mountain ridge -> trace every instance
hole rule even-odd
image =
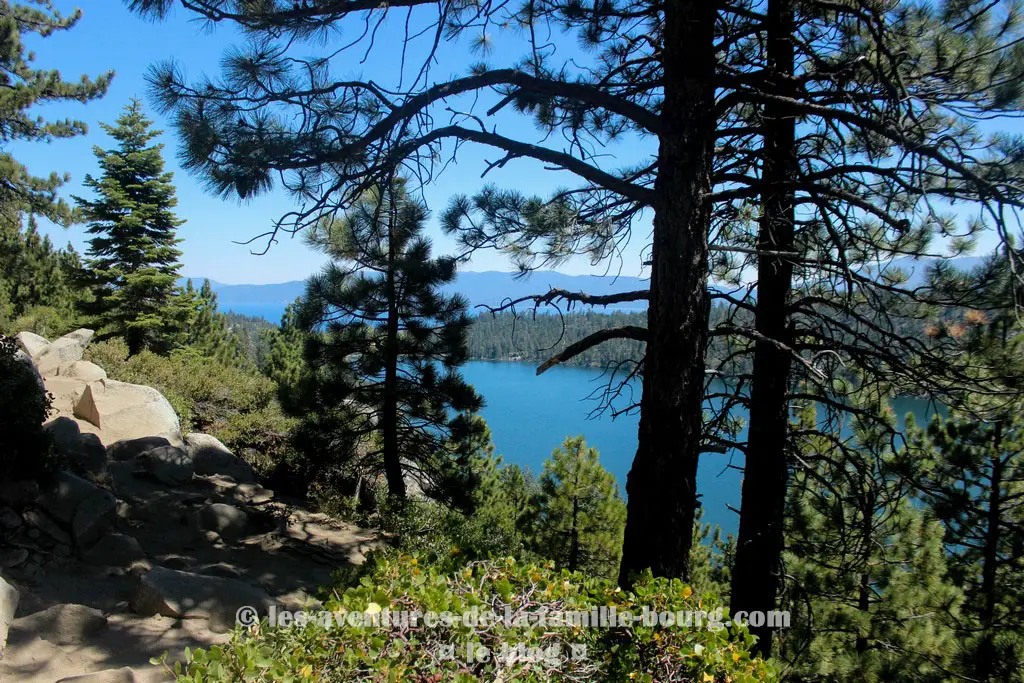
[[[597,294],[615,294],[648,288],[649,279],[629,276],[572,275],[549,270],[532,272],[524,277],[515,272],[497,271],[459,271],[455,283],[444,288],[446,294],[462,294],[468,300],[472,311],[478,312],[524,296],[542,294],[553,288]],[[219,310],[264,318],[275,324],[279,322],[285,308],[304,292],[305,280],[299,280],[270,284],[224,284],[211,279],[211,287],[218,294]],[[893,261],[887,268],[896,267],[906,270],[910,278],[905,286],[913,287],[922,285],[928,268],[935,259],[917,260],[906,258]],[[646,300],[609,305],[597,309],[604,311],[637,312],[646,310]],[[966,256],[949,259],[959,270],[968,270],[980,264],[985,256]],[[202,284],[204,277],[181,278],[182,285],[189,280],[197,287]]]

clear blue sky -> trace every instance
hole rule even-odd
[[[191,79],[205,73],[216,78],[224,48],[242,42],[228,25],[209,31],[179,8],[166,23],[148,23],[129,12],[119,0],[54,1],[57,8],[66,14],[81,6],[85,14],[75,29],[43,39],[28,39],[29,48],[37,51],[36,67],[59,69],[66,80],[75,80],[82,74],[95,76],[111,68],[117,72],[106,98],[86,104],[68,103],[38,107],[35,112],[49,118],[76,118],[89,124],[89,135],[48,144],[11,144],[10,151],[35,174],[46,176],[50,171],[69,172],[72,178],[61,193],[65,196],[90,194],[80,183],[87,173],[98,174],[93,146],[112,147],[112,142],[98,123],[111,123],[133,96],[145,101],[147,112],[165,132],[162,138],[169,169],[174,171],[179,200],[178,215],[187,221],[181,228],[183,275],[208,277],[226,283],[272,283],[304,278],[321,266],[323,258],[307,248],[299,238],[284,237],[264,256],[250,255],[252,247],[235,244],[265,231],[273,219],[293,207],[286,193],[279,191],[244,204],[211,196],[177,164],[177,133],[150,105],[145,78],[149,66],[172,57],[182,64]],[[486,160],[500,158],[499,152],[477,148],[460,153],[458,166],[450,167],[425,196],[433,213],[440,213],[452,193],[470,193],[485,182],[480,177]],[[570,182],[569,175],[542,170],[530,162],[517,162],[487,176],[487,181],[527,192],[545,194],[561,184]],[[398,51],[387,47],[399,37],[393,26],[383,32],[375,58],[339,71],[346,77],[362,73],[387,82],[397,68]],[[465,72],[470,61],[463,46],[450,46],[435,73],[435,79]],[[83,253],[86,245],[83,225],[65,229],[46,223],[41,227],[59,246],[70,242]],[[490,251],[477,254],[466,268],[470,270],[512,270],[502,255]],[[429,231],[438,253],[452,253],[455,248],[432,219]],[[604,273],[606,267],[593,268],[583,259],[565,264],[560,270],[571,273]],[[631,252],[623,264],[622,274],[640,274],[639,255]],[[539,141],[542,136],[523,120],[517,124],[519,131]],[[647,237],[645,228],[635,241],[636,250]]]
[[[67,80],[115,69],[116,75],[106,98],[86,104],[66,103],[38,108],[38,113],[49,118],[77,118],[90,126],[89,135],[47,144],[12,144],[9,150],[37,176],[65,170],[73,177],[63,191],[64,196],[89,194],[80,184],[86,173],[98,173],[92,146],[113,146],[98,123],[113,121],[131,97],[139,97],[164,133],[165,155],[178,187],[180,217],[188,221],[181,229],[184,276],[207,277],[226,283],[272,283],[305,278],[321,266],[323,259],[299,239],[286,236],[264,256],[250,255],[251,246],[235,244],[268,230],[273,219],[292,209],[291,199],[281,190],[243,204],[208,195],[196,180],[180,169],[176,158],[178,143],[172,127],[150,107],[145,74],[152,64],[174,57],[193,81],[204,73],[216,78],[224,49],[243,42],[227,24],[209,31],[179,7],[165,23],[149,23],[128,12],[120,0],[54,0],[59,11],[70,12],[78,5],[85,11],[81,22],[72,30],[43,39],[29,39],[29,47],[37,52],[37,67],[59,69]],[[426,201],[436,216],[454,193],[472,193],[485,182],[480,177],[487,162],[501,157],[498,151],[468,145],[434,185],[426,189]],[[339,77],[368,76],[382,83],[394,83],[398,71],[404,14],[396,14],[378,35],[375,49],[363,64],[347,53],[334,70]],[[484,59],[493,65],[510,64],[521,56],[521,38],[497,32],[491,54],[471,55],[465,44],[442,45],[433,80],[466,74],[470,63]],[[489,174],[486,181],[527,193],[546,195],[558,187],[574,184],[569,174],[543,169],[538,163],[519,160]],[[626,140],[610,150],[600,164],[607,168],[635,163],[653,152],[651,141]],[[640,249],[648,242],[649,224],[635,228],[632,243],[611,269],[626,275],[642,275]],[[505,135],[541,142],[542,136],[527,118],[503,113],[494,117]],[[85,250],[84,227],[42,226],[57,244],[72,243],[80,252]],[[511,270],[505,257],[488,250],[477,254],[465,268],[472,270]],[[580,258],[559,267],[564,273],[608,273],[608,263],[595,268]],[[431,221],[429,231],[438,253],[453,253],[456,247]],[[573,49],[573,37],[551,36],[560,49]],[[980,240],[979,253],[995,246],[994,234]],[[990,123],[991,128],[1009,124],[1018,133],[1022,127],[1016,120]],[[321,47],[299,47],[300,54],[322,54]],[[343,38],[351,38],[358,27],[352,26]]]

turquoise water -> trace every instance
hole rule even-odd
[[[602,464],[616,477],[624,492],[626,477],[636,450],[638,415],[621,416],[613,420],[609,415],[590,416],[599,403],[586,398],[605,384],[598,369],[556,367],[539,376],[535,376],[535,366],[527,363],[474,361],[464,365],[463,374],[487,402],[482,414],[491,428],[496,450],[507,462],[517,464],[539,474],[547,457],[568,436],[585,435],[588,444],[599,449]],[[705,521],[720,526],[724,531],[735,533],[738,523],[737,515],[727,507],[739,508],[742,475],[738,470],[728,468],[729,463],[742,467],[742,454],[734,453],[725,455],[709,454],[704,456],[698,471],[698,490],[701,495]],[[924,400],[901,398],[894,402],[894,409],[900,418],[908,412],[914,412],[920,425],[932,411]]]

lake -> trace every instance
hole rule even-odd
[[[586,397],[603,385],[600,369],[557,366],[539,376],[535,376],[535,365],[526,363],[473,361],[463,367],[464,376],[486,400],[483,416],[489,424],[497,453],[503,456],[505,462],[517,464],[539,474],[545,461],[567,436],[584,435],[589,445],[599,449],[602,464],[616,477],[623,492],[627,475],[637,446],[638,415],[630,415],[612,419],[607,415],[589,417],[598,404]],[[742,467],[743,459],[739,452],[725,455],[708,454],[703,457],[698,474],[698,488],[704,509],[704,520],[733,534],[737,529],[739,517],[726,506],[739,507],[742,474],[725,466],[731,463]],[[919,424],[923,424],[932,412],[927,401],[904,397],[896,400],[893,407],[900,419],[908,412],[913,412]]]

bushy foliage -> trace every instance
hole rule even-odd
[[[750,637],[742,628],[718,628],[717,603],[700,599],[678,580],[642,578],[626,593],[612,583],[544,565],[523,564],[509,559],[470,563],[452,572],[443,572],[413,556],[379,557],[358,584],[331,590],[323,608],[346,619],[397,611],[446,612],[455,617],[493,612],[499,619],[486,625],[443,620],[428,626],[423,621],[359,626],[313,621],[299,626],[271,627],[267,621],[247,630],[237,629],[229,643],[189,653],[184,667],[174,665],[179,681],[364,681],[578,681],[583,680],[763,683],[778,680],[771,665],[749,655]],[[688,610],[712,615],[699,627],[648,625],[641,621],[608,628],[555,623],[527,625],[528,615],[586,612],[602,607],[642,615],[644,607],[656,612]],[[503,646],[514,653],[518,645],[526,656],[516,660],[501,656]],[[467,655],[486,651],[493,654],[486,658]]]
[[[281,412],[275,398],[276,386],[253,368],[243,368],[189,347],[173,351],[166,357],[147,350],[129,358],[127,344],[119,338],[89,345],[85,357],[103,367],[112,379],[154,387],[168,399],[181,419],[183,430],[205,432],[216,436],[239,454],[251,456],[250,450],[260,455],[253,464],[264,472],[270,471],[289,448],[287,435],[294,423]]]
[[[56,249],[48,237],[39,234],[35,221],[30,218],[26,223],[22,214],[10,207],[0,210],[0,331],[12,334],[22,331],[31,331],[49,338],[57,337],[78,327],[76,306],[88,296],[75,287],[74,281],[79,275],[81,265],[79,257],[70,246],[64,250]]]
[[[541,559],[532,550],[532,538],[522,519],[532,516],[531,501],[537,482],[515,465],[498,468],[495,480],[485,484],[472,493],[478,504],[471,512],[423,498],[410,499],[403,504],[389,499],[382,486],[376,498],[380,502],[373,515],[362,520],[381,529],[392,536],[396,545],[403,552],[418,555],[436,566],[453,569],[469,561],[511,556],[524,560]]]
[[[601,466],[597,450],[587,446],[583,436],[567,438],[545,463],[534,502],[533,543],[541,556],[554,560],[561,567],[607,578],[618,576],[626,514],[626,507],[613,476]]]
[[[39,383],[34,371],[28,363],[18,357],[18,346],[12,338],[0,336],[0,442],[0,470],[5,480],[37,479],[53,472],[59,464],[51,442],[42,425],[51,412],[52,398]]]

